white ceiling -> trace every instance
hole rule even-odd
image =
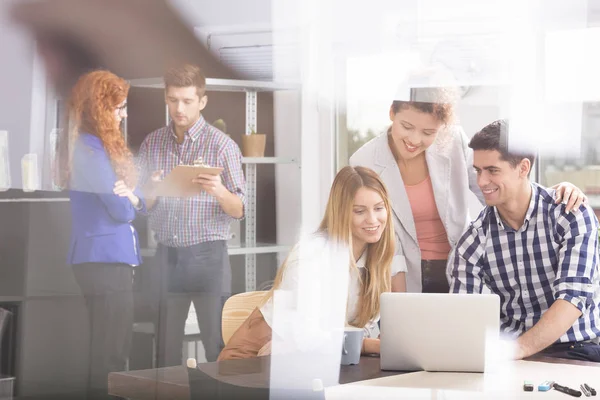
[[[271,0],[169,0],[182,14],[189,24],[196,27],[245,26],[271,24]]]
[[[502,25],[509,16],[501,15],[512,9],[507,5],[490,0],[370,0],[368,8],[363,0],[331,0],[335,13],[331,18],[331,26],[334,42],[348,49],[348,53],[381,52],[383,48],[397,40],[404,41],[411,39],[403,36],[411,33],[419,36],[421,42],[431,35],[430,41],[437,42],[454,34],[463,37],[465,33],[474,34],[477,29],[503,31]],[[273,75],[270,67],[272,58],[279,49],[273,47],[270,39],[263,38],[272,30],[272,0],[168,0],[179,10],[186,21],[205,34],[199,35],[205,42],[207,36],[212,37],[211,48],[224,61],[258,79],[268,79]],[[580,27],[587,11],[588,26],[600,26],[600,0],[578,0],[566,2],[562,0],[543,0],[543,11],[539,18],[546,26],[558,29],[566,29]],[[315,6],[315,2],[308,2],[307,6]],[[463,16],[465,7],[470,12]]]

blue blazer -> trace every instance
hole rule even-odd
[[[113,193],[113,188],[117,178],[109,158],[100,139],[94,135],[82,133],[77,140],[74,147],[71,172],[70,199],[72,219],[72,229],[67,263],[75,264],[99,262],[100,263],[121,263],[133,265],[141,265],[140,247],[137,233],[131,224],[137,212],[146,213],[146,208],[140,192],[136,189],[136,193],[142,202],[142,210],[136,211],[130,201]]]

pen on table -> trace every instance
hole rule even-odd
[[[592,396],[596,396],[596,394],[597,394],[595,389],[591,387],[586,383],[584,383],[585,388],[590,392]]]
[[[592,395],[591,391],[587,388],[587,387],[585,383],[580,385],[581,390],[586,397],[591,397]]]
[[[580,391],[564,386],[562,386],[554,382],[553,387],[556,390],[575,397],[581,397],[582,393]]]

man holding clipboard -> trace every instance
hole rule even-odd
[[[140,147],[139,158],[142,185],[144,185],[151,229],[155,232],[158,243],[157,257],[161,270],[161,287],[166,296],[161,296],[158,343],[159,366],[182,365],[182,343],[190,302],[193,300],[207,361],[215,361],[222,347],[221,330],[221,314],[223,302],[231,293],[231,271],[227,249],[230,221],[243,218],[245,201],[245,180],[243,175],[240,150],[236,143],[223,133],[206,122],[201,114],[207,103],[205,78],[200,68],[190,65],[169,69],[165,76],[165,98],[171,120],[169,125],[149,134]]]

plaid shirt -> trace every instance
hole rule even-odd
[[[178,145],[172,124],[150,133],[141,145],[138,156],[138,164],[140,168],[140,186],[145,185],[153,171],[164,170],[165,176],[176,166],[182,164],[191,164],[200,157],[206,164],[224,168],[222,176],[224,186],[231,192],[239,196],[245,206],[245,180],[242,169],[241,152],[236,143],[223,133],[206,122],[202,116],[185,134],[183,143]],[[158,242],[171,247],[186,247],[207,241],[226,240],[230,238],[229,227],[233,218],[224,212],[217,200],[212,196],[203,191],[196,197],[184,198],[159,197],[153,208],[149,211],[151,228],[156,233]]]
[[[503,223],[495,207],[486,207],[458,242],[451,273],[451,290],[456,293],[481,293],[485,287],[501,297],[501,330],[508,334],[518,336],[534,326],[557,298],[568,301],[583,313],[569,330],[559,338],[558,342],[566,342],[590,340],[600,336],[600,278],[598,262],[598,222],[589,206],[582,205],[577,212],[565,213],[563,204],[554,204],[554,191],[532,183],[532,196],[523,226],[516,231]]]

